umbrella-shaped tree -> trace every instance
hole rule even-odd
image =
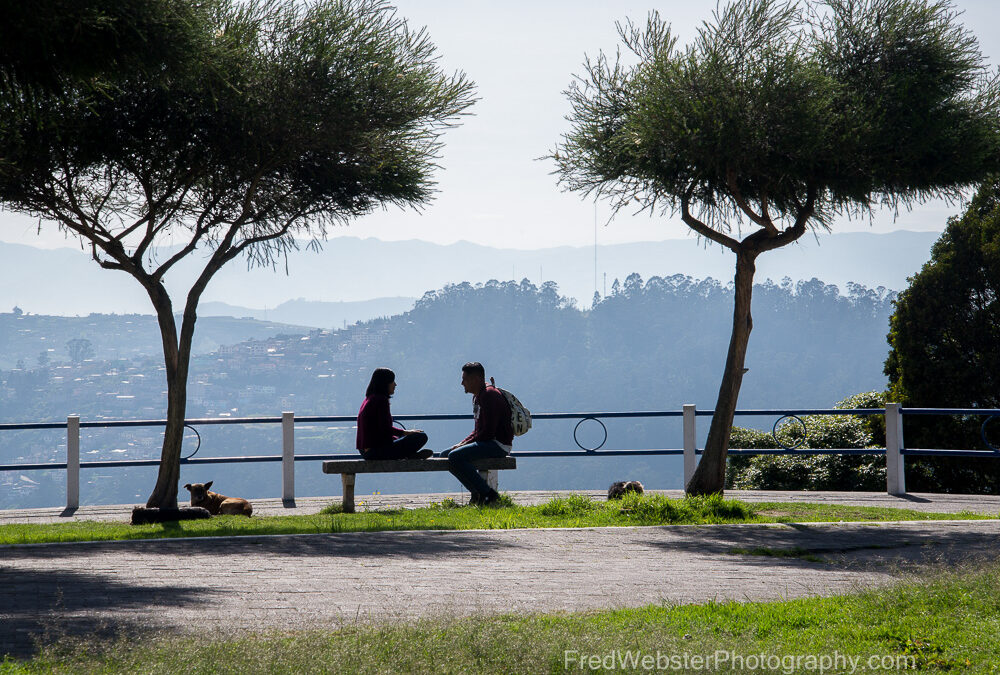
[[[727,450],[752,327],[751,298],[756,259],[762,254],[798,240],[809,228],[830,226],[836,216],[866,214],[881,205],[904,206],[932,197],[955,197],[998,164],[998,105],[996,80],[988,77],[974,36],[962,27],[950,2],[922,0],[828,0],[824,2],[776,0],[737,0],[720,8],[686,48],[680,49],[669,25],[654,13],[644,26],[621,25],[621,39],[635,57],[628,63],[602,55],[586,64],[586,72],[569,90],[571,128],[553,153],[561,182],[567,189],[610,199],[617,209],[635,207],[657,213],[676,213],[695,234],[731,250],[736,258],[734,315],[729,349],[714,414],[701,461],[686,490],[693,495],[723,490]]]
[[[197,4],[202,48],[186,59],[164,61],[163,66],[109,74],[100,88],[84,82],[33,95],[5,92],[0,103],[0,199],[7,208],[52,220],[85,243],[100,266],[131,275],[148,294],[158,319],[166,365],[167,419],[158,479],[146,505],[175,509],[190,356],[199,300],[214,274],[237,257],[254,264],[273,264],[299,240],[321,238],[330,224],[343,223],[384,205],[420,206],[433,195],[432,172],[442,133],[472,104],[472,85],[462,74],[446,75],[436,63],[435,48],[424,31],[415,31],[380,0],[321,0],[307,4],[286,0],[216,0]],[[180,302],[177,326],[174,301],[164,285],[165,276],[187,257],[200,259],[200,271]]]

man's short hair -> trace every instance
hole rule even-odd
[[[485,379],[485,370],[483,366],[480,362],[469,362],[462,366],[462,372],[476,374],[484,379]]]

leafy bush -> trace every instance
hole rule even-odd
[[[726,485],[731,489],[832,490],[881,491],[885,485],[885,461],[881,455],[760,455],[756,456],[729,456]],[[866,448],[885,447],[884,418],[880,415],[866,415],[820,416],[801,416],[807,430],[803,442],[802,427],[796,420],[789,419],[777,427],[774,435],[759,430],[733,427],[730,448],[751,449],[775,449],[800,445],[802,449]],[[885,394],[878,392],[866,392],[849,397],[836,404],[834,408],[845,409],[880,408],[884,406]]]

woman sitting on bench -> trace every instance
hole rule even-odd
[[[434,451],[422,448],[428,441],[427,435],[420,430],[405,430],[394,427],[389,401],[396,388],[395,376],[392,370],[385,368],[377,368],[373,373],[358,415],[356,447],[365,460],[412,459],[432,457]]]

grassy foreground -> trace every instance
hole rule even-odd
[[[64,640],[45,647],[29,662],[0,661],[0,673],[409,673],[546,673],[618,671],[815,673],[884,672],[997,672],[1000,656],[1000,566],[993,562],[987,569],[937,572],[930,580],[835,597],[761,603],[715,603],[567,614],[430,619],[406,623],[356,624],[334,629],[257,634],[231,638],[154,636],[105,642]]]
[[[261,517],[223,516],[210,519],[135,526],[118,522],[81,521],[51,524],[0,524],[0,545],[86,541],[99,541],[214,536],[334,533],[397,530],[453,530],[697,524],[965,519],[987,519],[991,517],[970,513],[950,514],[930,513],[901,509],[815,504],[762,503],[750,504],[717,496],[673,499],[660,495],[637,495],[629,493],[623,500],[595,501],[584,495],[561,496],[538,506],[515,506],[507,497],[499,508],[462,507],[449,499],[424,508],[363,511],[353,514],[339,513],[339,504],[332,505],[317,515]]]

